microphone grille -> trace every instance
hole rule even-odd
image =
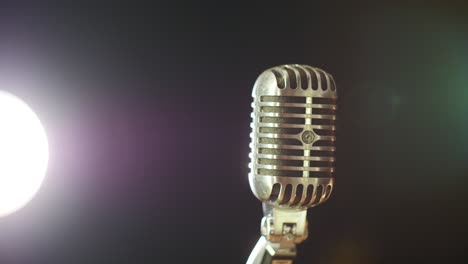
[[[309,207],[322,203],[330,196],[333,185],[335,138],[336,103],[337,97],[335,81],[331,75],[320,69],[305,65],[294,64],[278,66],[267,70],[260,75],[255,84],[252,94],[253,98],[252,109],[251,158],[249,179],[254,193],[260,200],[281,206],[294,207]]]

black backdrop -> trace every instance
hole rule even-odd
[[[2,77],[29,83],[20,88],[15,86],[0,87],[25,99],[37,112],[47,129],[52,153],[47,179],[35,199],[21,211],[0,220],[0,263],[244,263],[258,238],[262,207],[250,192],[247,176],[251,90],[256,77],[266,68],[287,63],[307,64],[323,68],[335,76],[339,93],[338,143],[336,185],[332,198],[325,205],[309,210],[310,238],[300,246],[298,263],[464,263],[468,219],[466,201],[468,135],[468,74],[468,9],[462,4],[367,4],[330,2],[220,3],[153,3],[149,5],[106,3],[42,4],[4,4],[0,12],[0,72]]]

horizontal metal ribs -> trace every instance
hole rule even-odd
[[[255,166],[256,174],[268,176],[301,177],[331,177],[333,172],[335,131],[335,105],[324,101],[318,101],[302,96],[261,96],[252,105],[254,109],[252,126],[253,132],[252,137],[254,141],[251,147],[255,154]],[[307,144],[301,140],[301,134],[305,131],[313,131],[315,140],[311,143]],[[313,109],[322,109],[322,113],[315,113]]]
[[[269,202],[284,206],[291,208],[312,207],[320,204],[326,201],[330,197],[332,190],[332,184],[324,185],[319,185],[315,186],[311,184],[306,185],[300,184],[288,184],[274,183],[269,199]]]
[[[312,67],[304,65],[296,65],[287,65],[273,68],[271,71],[274,75],[276,79],[277,85],[279,89],[285,89],[285,88],[306,90],[308,89],[325,91],[329,90],[335,93],[336,89],[335,82],[333,78],[330,74],[319,68]]]
[[[336,141],[335,133],[336,129],[335,125],[336,105],[336,99],[332,98],[313,97],[312,100],[313,107],[312,108],[312,113],[317,115],[311,118],[312,128],[314,133],[317,137],[317,141],[314,142],[313,145],[319,147],[330,147],[335,148],[335,139]],[[323,116],[332,116],[332,118],[320,118]],[[333,170],[328,174],[331,178]],[[314,107],[318,105],[322,107]],[[332,168],[334,166],[331,164]]]

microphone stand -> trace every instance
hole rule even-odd
[[[247,264],[293,264],[296,255],[284,255],[278,256],[280,255],[275,254],[275,250],[278,250],[280,244],[276,243],[269,242],[264,236],[261,236],[256,245],[252,251],[247,261]],[[295,252],[295,246],[289,249],[290,250]]]
[[[262,220],[261,229],[262,236],[260,238],[251,253],[247,261],[247,264],[293,264],[295,258],[297,254],[296,245],[300,243],[306,239],[308,235],[307,222],[307,213],[306,209],[301,209],[277,208],[263,202],[263,208],[264,216]]]

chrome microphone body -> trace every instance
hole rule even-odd
[[[253,102],[251,143],[249,183],[253,193],[263,204],[264,215],[261,225],[262,237],[246,263],[292,263],[296,253],[296,245],[308,238],[307,217],[307,209],[325,202],[330,196],[333,189],[334,177],[333,179],[335,156],[335,128],[337,95],[335,81],[330,74],[321,69],[305,65],[292,64],[273,67],[263,72],[256,81],[252,92]]]

